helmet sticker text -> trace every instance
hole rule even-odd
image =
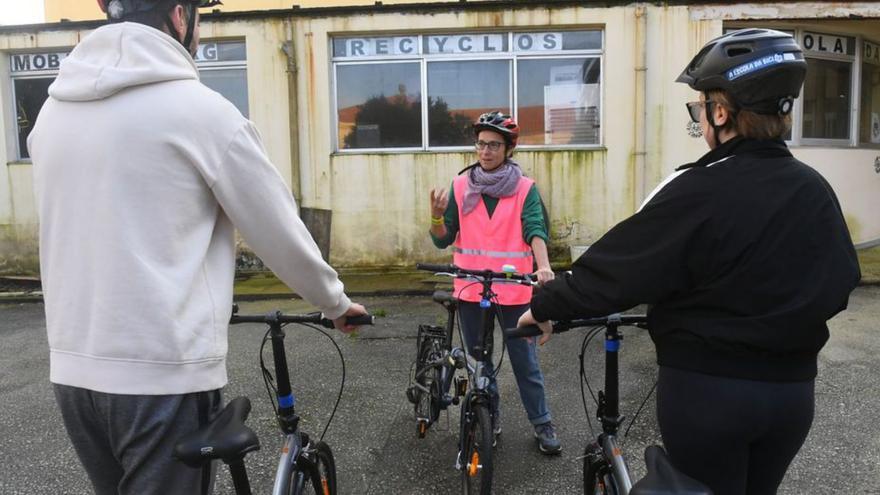
[[[756,59],[736,67],[728,71],[726,75],[727,79],[731,81],[748,74],[760,70],[788,61],[792,61],[796,60],[794,54],[790,53],[777,53]]]

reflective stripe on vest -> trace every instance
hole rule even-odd
[[[534,182],[526,177],[521,178],[514,195],[499,199],[491,219],[481,197],[479,204],[468,214],[463,214],[463,200],[468,182],[466,174],[456,177],[453,183],[454,192],[459,211],[459,231],[453,246],[454,262],[458,267],[474,270],[483,270],[488,269],[500,272],[504,265],[513,265],[518,273],[530,273],[534,264],[530,246],[523,239],[522,213],[527,195]],[[497,295],[497,303],[504,305],[526,304],[530,302],[532,293],[531,287],[516,284],[502,283],[494,283],[492,289]],[[476,302],[480,301],[481,285],[466,279],[454,279],[455,296],[464,301]]]
[[[515,251],[511,252],[497,251],[489,251],[477,249],[463,249],[453,246],[453,252],[462,254],[484,256],[496,258],[520,258],[533,256],[531,251]]]

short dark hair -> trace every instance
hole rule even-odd
[[[732,97],[726,90],[711,90],[706,93],[707,99],[723,106],[730,112],[730,117],[722,128],[734,130],[742,137],[757,139],[774,139],[784,137],[791,128],[792,121],[790,113],[785,115],[771,114],[761,114],[751,111],[737,108]]]

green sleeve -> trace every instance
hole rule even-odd
[[[454,182],[450,186],[448,204],[444,214],[444,221],[447,232],[445,236],[439,238],[429,231],[429,233],[435,246],[441,249],[444,249],[453,243],[459,230],[459,222],[458,209],[453,188]]]
[[[522,213],[523,238],[528,245],[533,238],[537,236],[549,243],[549,232],[545,216],[545,209],[540,195],[537,189],[537,185],[533,184],[530,189],[525,200]]]

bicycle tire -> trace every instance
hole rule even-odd
[[[584,456],[584,465],[583,469],[584,477],[584,493],[587,495],[619,495],[618,485],[608,462],[603,456],[599,455],[588,446]]]
[[[430,425],[439,418],[440,410],[441,385],[440,382],[439,369],[435,367],[422,374],[417,381],[421,385],[431,392],[425,393],[419,390],[418,399],[415,405],[415,416],[421,418],[427,418]],[[417,373],[419,373],[425,363],[432,360],[439,353],[434,339],[425,339],[423,342],[417,358]]]
[[[289,488],[288,495],[337,495],[335,461],[331,449],[325,442],[321,441],[315,445],[314,452],[310,454],[314,468],[305,471],[295,470],[290,474]]]
[[[466,495],[489,495],[492,490],[493,464],[493,450],[494,436],[491,425],[491,418],[487,404],[481,402],[473,403],[470,418],[462,431],[463,437],[463,448],[461,453],[462,477],[462,493]]]

